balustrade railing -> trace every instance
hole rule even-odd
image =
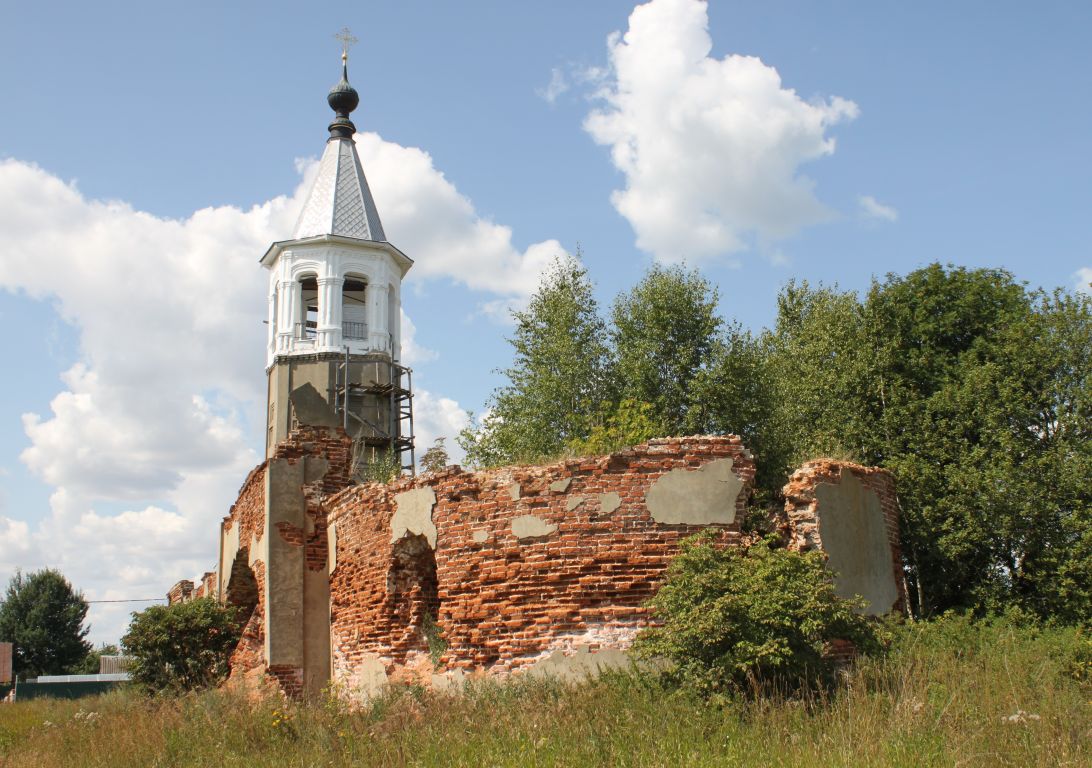
[[[367,339],[368,335],[367,324],[363,322],[344,321],[342,324],[342,337],[345,339],[362,340]]]

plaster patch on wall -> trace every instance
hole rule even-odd
[[[473,531],[471,536],[472,540],[476,543],[484,543],[488,538],[488,531],[483,529]]]
[[[569,487],[571,483],[571,478],[564,478],[550,483],[549,487],[551,491],[560,492],[565,492]]]
[[[609,515],[619,508],[621,504],[621,498],[617,492],[600,493],[600,515]]]
[[[596,676],[605,670],[629,668],[632,663],[628,654],[624,651],[612,648],[604,648],[593,653],[588,645],[584,645],[577,648],[576,652],[570,655],[561,650],[555,651],[543,659],[526,668],[526,674],[534,676],[548,677],[570,682],[577,682]]]
[[[430,487],[422,487],[395,495],[396,511],[391,519],[391,543],[395,543],[408,534],[423,535],[432,549],[436,548],[437,530],[431,517],[436,500],[435,491]]]
[[[875,491],[864,486],[853,472],[843,468],[838,484],[820,483],[815,488],[819,533],[823,549],[828,555],[828,567],[835,572],[835,591],[840,597],[847,598],[860,594],[868,603],[865,614],[880,615],[889,612],[899,596],[893,571],[891,547],[887,538],[886,523],[879,496]]]
[[[523,515],[512,520],[511,527],[512,532],[517,538],[521,540],[540,537],[549,535],[557,530],[557,525],[548,523],[541,518],[533,515]]]
[[[521,498],[521,491],[520,484],[517,482],[509,485],[507,489],[511,499],[515,502]]]
[[[570,496],[566,502],[566,511],[571,512],[579,506],[585,501],[585,498],[581,496]]]
[[[375,697],[382,693],[388,684],[388,678],[385,666],[378,655],[371,653],[366,653],[351,662],[351,672],[347,674],[341,670],[335,671],[335,679],[339,679],[345,683],[352,696],[365,701]]]
[[[709,463],[696,470],[681,468],[675,469],[660,477],[647,492],[645,502],[654,520],[658,523],[672,525],[685,524],[689,525],[730,524],[735,520],[737,500],[744,483],[733,471],[733,459],[723,458]]]

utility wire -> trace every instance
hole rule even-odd
[[[140,602],[156,602],[165,601],[167,598],[152,598],[148,599],[124,599],[102,600],[87,600],[86,602],[90,604],[93,603],[117,603]]]

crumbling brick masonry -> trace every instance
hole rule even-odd
[[[396,675],[418,675],[437,683],[467,674],[541,670],[559,674],[618,663],[647,618],[645,606],[686,536],[713,526],[728,546],[748,543],[741,529],[754,473],[754,461],[737,436],[663,438],[608,456],[574,459],[550,465],[468,472],[456,467],[387,484],[352,485],[348,477],[349,440],[337,429],[308,428],[292,433],[270,460],[253,470],[222,528],[219,597],[249,611],[243,638],[232,660],[234,677],[269,675],[290,695],[315,693],[332,679],[345,692],[371,693]],[[806,464],[789,479],[782,527],[793,548],[823,548],[829,555],[839,593],[864,595],[872,614],[903,608],[896,505],[892,478],[882,470],[826,460]]]

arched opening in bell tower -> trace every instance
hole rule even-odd
[[[319,294],[317,276],[313,274],[301,276],[299,281],[301,293],[301,315],[296,327],[296,337],[300,339],[312,339],[316,337],[319,320]]]
[[[366,293],[367,285],[365,277],[350,274],[345,277],[342,289],[342,337],[346,340],[366,340],[368,335],[367,320]]]

